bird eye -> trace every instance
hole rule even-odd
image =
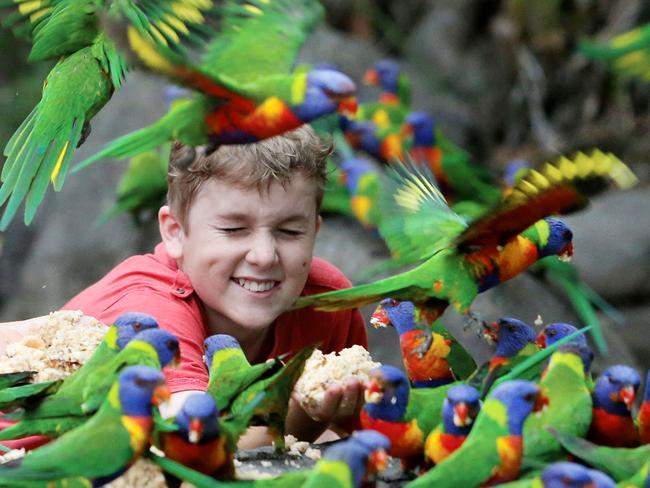
[[[532,393],[531,393],[524,395],[524,400],[527,402],[533,402],[535,399],[536,395]]]
[[[508,330],[511,331],[515,331],[515,329],[514,325],[510,324],[508,326]]]
[[[547,331],[547,335],[551,336],[555,336],[557,332],[554,330],[552,329]]]
[[[171,339],[170,338],[167,342],[167,345],[168,349],[172,350],[177,348],[177,342]]]
[[[139,322],[135,322],[133,325],[133,329],[137,331],[140,331],[142,328],[142,324]]]

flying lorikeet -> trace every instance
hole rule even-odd
[[[613,71],[624,76],[639,78],[645,81],[650,81],[650,23],[623,33],[613,38],[608,44],[600,45],[586,41],[579,43],[578,48],[579,52],[591,59],[605,61],[609,63]]]
[[[410,487],[431,487],[488,486],[513,480],[517,478],[523,453],[522,431],[524,422],[531,412],[541,407],[543,396],[537,386],[531,382],[523,380],[506,381],[494,389],[483,405],[474,425],[463,445],[442,462],[406,486]]]
[[[361,158],[346,158],[340,164],[340,169],[347,188],[350,200],[351,212],[360,223],[367,229],[376,229],[380,219],[380,213],[378,205],[378,201],[381,190],[381,179],[380,174],[375,166],[368,160]]]
[[[217,335],[207,339],[205,360],[210,372],[210,379],[207,392],[214,395],[220,410],[234,415],[241,411],[262,392],[267,393],[255,409],[253,420],[254,425],[266,425],[274,439],[276,450],[284,449],[284,426],[293,387],[302,373],[306,361],[312,354],[314,347],[305,347],[278,370],[276,360],[269,361],[263,365],[250,366],[235,338],[229,336]],[[269,375],[271,367],[274,372]]]
[[[600,445],[612,447],[636,447],[639,443],[639,438],[631,412],[641,380],[640,376],[633,368],[623,365],[615,365],[607,368],[596,380],[593,395],[593,413],[591,426],[588,435],[588,439]]]
[[[45,81],[41,99],[7,143],[3,152],[7,158],[1,174],[0,204],[7,202],[0,224],[0,230],[6,230],[22,201],[26,200],[24,221],[27,225],[31,222],[46,192],[50,180],[56,192],[61,190],[76,148],[84,142],[90,131],[90,121],[110,99],[114,91],[121,87],[127,67],[127,62],[100,26],[99,18],[101,10],[119,11],[124,17],[133,20],[132,28],[152,38],[152,42],[181,50],[181,39],[198,40],[197,33],[204,30],[205,11],[213,6],[211,1],[179,0],[154,4],[136,4],[129,2],[95,2],[91,0],[60,0],[29,2],[22,0],[2,0],[0,6],[17,8],[16,12],[5,19],[5,24],[30,35],[33,45],[29,57],[29,61],[58,60]]]
[[[638,429],[639,437],[641,444],[650,444],[650,370],[649,370],[646,377],[645,387],[643,399],[638,411],[636,420]]]
[[[381,233],[397,261],[402,264],[422,263],[409,271],[368,284],[342,290],[299,298],[293,308],[309,306],[330,311],[352,308],[375,302],[388,295],[399,300],[411,300],[422,310],[427,310],[430,322],[441,315],[450,303],[461,313],[468,313],[471,304],[477,294],[515,276],[539,259],[551,255],[570,256],[573,252],[572,231],[558,219],[539,220],[551,214],[567,213],[586,205],[590,194],[607,186],[609,180],[622,188],[636,183],[636,178],[620,160],[596,151],[591,157],[580,153],[573,161],[563,158],[554,165],[548,164],[539,171],[531,171],[494,210],[468,225],[460,216],[451,211],[435,186],[416,170],[401,175],[387,205],[392,211],[382,213]]]
[[[361,425],[366,429],[376,430],[387,436],[391,443],[390,455],[401,459],[404,469],[411,469],[422,464],[425,438],[441,421],[442,407],[448,391],[454,384],[446,385],[436,388],[410,388],[408,379],[402,371],[392,366],[384,365],[370,372],[369,382],[364,394],[366,402],[360,414]]]
[[[164,471],[188,482],[197,488],[339,488],[361,488],[365,482],[374,482],[374,473],[385,469],[387,462],[387,457],[385,452],[390,444],[385,436],[373,431],[361,431],[347,439],[336,443],[327,449],[312,470],[298,471],[290,471],[275,478],[234,481],[218,481],[164,457],[150,452],[152,458]]]
[[[219,33],[206,45],[199,66],[191,66],[186,58],[152,44],[149,39],[128,26],[126,34],[131,52],[143,66],[193,90],[195,96],[182,102],[178,100],[166,115],[152,125],[115,140],[98,153],[79,164],[75,171],[106,157],[125,158],[150,150],[166,142],[178,140],[190,147],[201,146],[209,154],[221,144],[249,143],[284,133],[310,121],[337,111],[352,112],[356,110],[355,83],[338,70],[309,69],[303,66],[291,72],[298,51],[306,39],[308,34],[323,17],[324,9],[317,0],[302,0],[298,2],[289,0],[250,0],[246,2],[227,2],[223,9]]]
[[[262,399],[264,394],[252,402],[238,415],[227,418],[220,418],[220,412],[213,397],[207,393],[195,393],[187,398],[174,420],[177,430],[169,432],[154,433],[154,438],[159,437],[158,445],[164,452],[167,457],[195,470],[219,479],[233,479],[235,474],[234,463],[234,454],[237,448],[237,442],[242,433],[246,430],[257,405]]]
[[[159,150],[151,150],[134,156],[130,161],[126,171],[121,177],[116,190],[116,202],[114,206],[104,212],[99,218],[99,223],[103,223],[120,214],[128,212],[136,225],[140,225],[145,221],[157,217],[158,210],[165,200],[167,189],[167,180],[169,153],[171,148],[171,144],[166,144]]]
[[[415,320],[415,308],[413,303],[408,301],[399,302],[391,298],[384,298],[371,316],[370,323],[375,327],[387,327],[392,325],[399,335],[400,347],[405,368],[410,381],[413,387],[434,387],[453,382],[455,379],[448,358],[451,352],[452,339],[433,331],[417,326]]]
[[[650,457],[650,444],[634,448],[600,446],[589,441],[549,428],[550,432],[554,435],[566,450],[577,458],[600,470],[608,473],[617,481],[625,480],[634,476],[647,464]]]
[[[524,424],[524,456],[539,461],[549,462],[560,459],[563,453],[562,447],[552,435],[548,432],[547,427],[553,427],[563,432],[580,437],[585,436],[590,426],[592,414],[592,398],[587,386],[586,375],[589,367],[582,361],[582,349],[588,349],[588,346],[574,342],[562,346],[552,354],[549,364],[539,385],[548,401],[546,408],[538,414],[529,417]]]
[[[120,315],[108,329],[106,335],[93,354],[83,366],[61,381],[48,382],[8,388],[0,391],[0,409],[6,410],[18,406],[25,406],[32,409],[37,407],[43,411],[47,411],[49,405],[56,405],[60,402],[67,402],[68,398],[73,401],[80,401],[81,390],[92,373],[117,355],[137,333],[149,329],[158,327],[157,321],[152,317],[146,314],[137,312],[132,312]]]
[[[56,437],[86,422],[90,416],[102,405],[114,381],[125,367],[136,365],[142,365],[159,369],[179,360],[179,346],[177,338],[171,332],[155,328],[140,332],[113,358],[104,364],[100,365],[89,374],[84,384],[78,384],[74,391],[68,392],[69,396],[61,397],[57,402],[37,407],[33,409],[10,413],[7,418],[21,420],[15,425],[0,431],[0,440],[20,438],[31,435],[44,435]]]
[[[442,412],[442,423],[431,432],[425,442],[424,451],[426,458],[434,464],[438,464],[461,447],[472,428],[480,409],[480,396],[478,390],[468,385],[456,385],[448,390],[447,397],[444,402]]]
[[[413,140],[409,152],[415,163],[422,167],[427,167],[433,174],[438,184],[439,189],[448,202],[454,204],[460,201],[470,201],[479,203],[484,206],[492,206],[500,202],[502,193],[496,180],[490,175],[486,169],[472,162],[469,154],[449,141],[436,126],[432,115],[425,112],[411,112],[405,119],[403,128],[407,133],[412,134]],[[464,215],[469,218],[474,215]]]
[[[490,325],[485,322],[483,334],[490,342],[496,344],[496,348],[487,364],[487,368],[482,366],[477,372],[468,379],[469,383],[480,389],[483,398],[488,393],[496,379],[508,373],[518,364],[537,353],[539,349],[535,342],[536,335],[533,329],[527,324],[517,319],[504,317]],[[524,379],[536,380],[543,367],[541,362],[537,367],[528,372]],[[483,372],[484,368],[488,370]]]
[[[105,401],[98,412],[84,425],[65,434],[55,441],[30,452],[23,458],[0,465],[0,486],[44,486],[47,482],[79,477],[87,478],[95,486],[100,486],[119,476],[135,462],[149,444],[149,436],[153,425],[152,406],[170,398],[162,372],[146,366],[134,366],[124,369],[113,384]]]

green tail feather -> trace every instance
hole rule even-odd
[[[44,396],[52,394],[58,390],[62,380],[55,380],[46,382],[12,387],[0,390],[0,411],[25,405],[38,400]]]
[[[50,437],[57,437],[68,431],[78,427],[86,422],[91,417],[83,416],[67,416],[69,417],[49,418],[30,420],[23,420],[0,431],[0,441],[17,439],[35,435],[44,435]]]
[[[35,371],[23,371],[19,372],[0,374],[0,396],[2,394],[1,390],[3,390],[6,388],[20,385],[25,383],[31,379],[37,372]]]

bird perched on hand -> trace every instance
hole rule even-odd
[[[484,403],[471,431],[463,445],[441,463],[434,467],[425,474],[406,485],[410,488],[434,486],[438,487],[481,486],[489,486],[510,481],[517,478],[523,453],[522,431],[524,422],[531,412],[541,407],[543,398],[538,387],[531,382],[523,380],[505,381],[496,387]]]
[[[153,425],[152,406],[169,399],[169,393],[162,373],[153,368],[145,366],[132,366],[124,369],[112,386],[106,399],[97,413],[84,425],[67,433],[52,443],[29,452],[25,457],[0,465],[0,485],[7,486],[42,486],[47,483],[78,477],[87,478],[93,486],[100,486],[120,476],[137,460],[149,443],[149,436]]]
[[[253,425],[266,425],[278,451],[284,448],[284,427],[293,387],[301,375],[306,361],[311,355],[315,347],[307,347],[296,353],[285,365],[266,377],[266,372],[275,365],[274,361],[267,362],[263,367],[251,367],[243,354],[236,340],[229,336],[212,339],[207,345],[212,355],[206,353],[206,364],[210,372],[210,378],[207,392],[214,395],[222,411],[234,415],[242,411],[262,392],[267,393],[255,409],[253,417]],[[217,356],[220,347],[225,347],[233,355],[228,358],[227,353]],[[231,369],[236,362],[243,367],[240,371]],[[215,357],[222,361],[215,364]],[[223,395],[226,391],[230,392],[230,396]],[[225,373],[226,367],[230,373]],[[264,372],[261,376],[258,371]]]
[[[299,298],[293,308],[309,306],[331,311],[357,307],[378,301],[387,295],[399,300],[411,300],[433,320],[442,314],[450,303],[461,313],[466,313],[477,294],[514,277],[540,258],[552,255],[568,257],[573,251],[571,230],[559,220],[545,217],[551,214],[567,213],[585,205],[596,183],[602,188],[611,180],[624,187],[634,184],[636,178],[621,161],[611,156],[596,152],[590,157],[580,154],[573,161],[563,158],[554,165],[548,164],[539,172],[531,171],[495,209],[468,225],[460,216],[451,211],[435,186],[416,170],[397,175],[394,189],[385,203],[390,210],[382,211],[380,231],[398,264],[422,263],[406,272],[353,288]]]
[[[421,464],[423,460],[422,455],[426,436],[440,423],[442,408],[447,392],[453,385],[447,385],[436,388],[410,388],[408,379],[402,371],[392,366],[384,365],[370,372],[370,378],[364,394],[365,402],[360,415],[362,428],[375,430],[387,436],[391,443],[390,455],[400,458],[405,469],[411,469]]]
[[[636,447],[639,443],[638,433],[631,412],[641,380],[639,375],[633,368],[623,365],[615,365],[607,368],[596,380],[593,395],[593,413],[591,426],[587,438],[597,444],[612,447]]]
[[[131,54],[142,66],[194,91],[192,98],[176,102],[167,114],[152,125],[117,139],[93,156],[80,163],[75,171],[106,157],[124,158],[152,149],[163,143],[177,140],[193,149],[198,145],[208,155],[220,145],[249,143],[284,133],[312,120],[337,112],[356,112],[355,84],[349,77],[337,70],[308,68],[303,65],[292,71],[296,56],[308,34],[323,17],[324,9],[317,0],[277,0],[271,1],[251,0],[246,2],[229,1],[224,8],[219,33],[207,43],[198,66],[193,66],[186,58],[152,44],[148,38],[129,28],[125,34]],[[118,21],[118,32],[123,25]]]
[[[426,458],[437,465],[462,446],[473,426],[480,409],[480,394],[476,389],[468,385],[455,385],[447,391],[447,397],[444,402],[442,412],[442,423],[433,431],[429,435],[426,440],[424,450]]]
[[[178,340],[171,332],[157,328],[152,328],[139,333],[116,355],[110,360],[96,367],[87,377],[85,382],[72,392],[71,397],[63,396],[54,403],[10,414],[6,417],[21,420],[15,425],[0,431],[0,439],[11,439],[38,434],[56,437],[86,422],[90,416],[102,405],[113,383],[125,367],[137,365],[152,367],[158,370],[170,364],[178,364],[180,357]]]
[[[399,302],[391,298],[382,300],[370,319],[370,323],[375,327],[385,327],[392,325],[399,335],[400,347],[405,368],[412,386],[416,388],[427,387],[434,387],[454,382],[454,377],[447,359],[451,349],[451,340],[438,333],[417,327],[415,321],[415,308],[413,303],[408,301]]]
[[[37,407],[46,414],[50,405],[54,406],[63,402],[81,402],[81,394],[86,383],[95,370],[115,357],[139,332],[150,329],[158,328],[158,323],[154,318],[146,314],[137,312],[130,312],[119,316],[108,329],[103,339],[85,364],[61,381],[32,384],[4,389],[0,391],[0,409],[6,410],[18,406],[28,406],[31,410]]]
[[[548,431],[547,427],[553,427],[563,432],[580,437],[585,436],[589,429],[592,415],[592,401],[587,381],[590,363],[586,365],[582,357],[586,351],[589,355],[590,351],[587,345],[576,342],[571,342],[562,346],[552,354],[547,369],[539,384],[548,402],[546,408],[537,414],[529,417],[524,425],[524,458],[547,462],[559,460],[563,453],[562,447]]]
[[[50,180],[55,191],[61,190],[76,148],[84,142],[90,131],[90,122],[121,86],[127,69],[127,61],[100,25],[99,17],[102,10],[119,11],[124,18],[134,20],[132,28],[149,37],[154,44],[182,51],[181,41],[197,41],[197,31],[204,30],[205,12],[212,7],[212,2],[197,2],[189,0],[152,4],[134,4],[130,2],[94,2],[90,0],[63,0],[31,4],[26,9],[23,2],[3,2],[17,8],[16,12],[6,18],[7,25],[27,34],[33,43],[28,61],[57,60],[45,81],[41,99],[4,147],[6,159],[1,175],[0,204],[7,203],[0,224],[0,230],[5,230],[16,213],[22,201],[26,200],[24,222],[30,224],[45,195]]]

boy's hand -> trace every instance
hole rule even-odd
[[[310,417],[316,421],[325,424],[331,424],[349,430],[345,427],[358,418],[360,410],[364,403],[364,394],[365,386],[363,382],[355,379],[350,379],[340,385],[331,386],[325,393],[323,401],[316,405],[305,405],[301,404],[301,406]]]

